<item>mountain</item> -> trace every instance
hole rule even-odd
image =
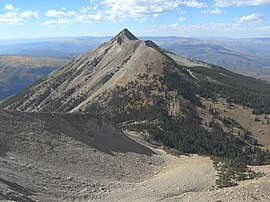
[[[111,116],[123,131],[146,131],[154,141],[160,142],[183,152],[204,154],[227,158],[237,159],[242,162],[253,164],[262,164],[268,162],[268,153],[260,148],[267,149],[270,143],[270,116],[270,84],[253,78],[233,73],[221,67],[190,59],[176,55],[161,48],[151,41],[141,41],[126,29],[125,29],[108,42],[101,45],[96,49],[81,55],[55,71],[43,79],[18,94],[7,99],[0,105],[3,108],[27,112],[50,113],[102,113]],[[242,122],[242,114],[245,114],[246,122]]]
[[[37,58],[21,56],[0,56],[0,99],[10,96],[18,92],[24,88],[31,84],[38,79],[49,74],[58,67],[64,64],[67,60],[63,59],[51,58]]]
[[[55,112],[75,112],[80,110],[84,110],[90,105],[89,102],[94,103],[102,97],[104,92],[112,92],[112,90],[118,89],[126,85],[132,85],[131,82],[137,80],[142,83],[146,83],[158,82],[158,77],[163,74],[165,64],[168,63],[176,65],[172,58],[167,55],[165,50],[163,50],[151,41],[140,41],[127,30],[123,30],[109,42],[103,44],[95,50],[83,54],[60,68],[38,84],[26,90],[24,97],[21,101],[23,104],[17,103],[13,106],[18,110],[44,112],[48,111]],[[197,64],[190,62],[188,59],[182,58],[183,64],[187,65],[195,66],[199,64],[208,66],[201,62]],[[190,79],[188,74],[184,76],[186,80]],[[145,78],[143,77],[149,77],[149,80]],[[39,97],[43,97],[42,101]]]

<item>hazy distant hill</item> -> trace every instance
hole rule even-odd
[[[152,40],[160,46],[178,54],[191,58],[200,60],[225,67],[230,70],[243,74],[255,77],[270,80],[270,39],[268,38],[241,39],[221,38],[195,38],[173,37],[139,37],[144,40]],[[72,58],[82,53],[97,47],[102,43],[109,40],[110,37],[71,37],[67,38],[56,38],[13,40],[0,40],[0,54],[22,55],[38,57],[57,57]]]
[[[58,67],[66,63],[66,59],[46,58],[38,58],[18,56],[0,56],[0,99],[14,94],[21,90],[38,79],[48,74],[54,70]]]
[[[158,44],[166,49],[176,53],[187,57],[204,61],[214,64],[222,66],[228,69],[242,74],[264,79],[270,79],[270,40],[266,39],[240,39],[218,38],[207,38],[197,39],[189,38],[167,37],[157,37],[152,39]]]
[[[33,57],[45,57],[66,58],[72,58],[82,53],[95,48],[99,45],[109,39],[106,37],[78,37],[80,38],[73,37],[68,38],[49,38],[32,40],[28,39],[29,40],[4,41],[0,41],[0,55],[21,55]]]

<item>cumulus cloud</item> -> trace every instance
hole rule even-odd
[[[189,0],[191,1],[186,1],[181,4],[185,4],[184,5],[189,7],[200,8],[204,8],[208,7],[208,4],[204,2],[199,2],[196,0]]]
[[[74,16],[78,13],[72,11],[70,12],[66,12],[54,10],[50,10],[48,11],[44,14],[48,17],[54,17],[58,18],[70,16]]]
[[[52,10],[47,11],[45,14],[47,17],[62,17],[66,15],[66,13],[62,11]]]
[[[174,23],[170,24],[166,24],[160,25],[160,28],[163,29],[179,30],[192,30],[197,29],[195,30],[206,29],[204,28],[208,29],[209,27],[209,25],[201,24],[197,24],[185,26],[178,23]],[[213,26],[213,24],[210,25]]]
[[[181,22],[186,21],[186,18],[179,18],[179,22],[180,20]]]
[[[185,4],[182,0],[128,0],[130,1],[122,0],[105,0],[99,1],[91,0],[90,5],[82,7],[82,8],[75,12],[74,11],[68,12],[65,10],[48,10],[45,14],[47,17],[52,18],[42,24],[46,26],[51,26],[54,24],[64,24],[80,22],[84,22],[93,23],[98,22],[102,20],[117,21],[121,20],[132,19],[140,21],[144,21],[149,17],[156,17],[163,13],[167,12],[171,10],[176,9],[182,4],[190,5],[187,1]],[[196,1],[191,1],[191,2],[201,4]],[[199,6],[195,4],[191,6]]]
[[[15,10],[14,6],[11,4],[6,4],[4,8],[5,11],[11,11]]]
[[[220,9],[216,8],[217,9],[211,10],[209,9],[201,11],[201,13],[208,15],[211,14],[221,14],[224,12]]]
[[[22,24],[26,21],[30,19],[38,18],[39,16],[39,14],[37,12],[28,10],[23,11],[19,11],[21,10],[15,8],[13,5],[9,4],[7,4],[4,8],[3,10],[6,11],[2,14],[0,14],[0,25],[13,25]]]
[[[90,12],[86,12],[86,10],[82,10],[82,8],[79,12],[71,11],[64,12],[66,11],[64,11],[50,10],[45,13],[46,16],[52,18],[51,20],[48,20],[42,23],[42,25],[52,27],[52,26],[57,24],[61,25],[68,24],[72,24],[82,22],[93,23],[101,21],[105,19],[104,13],[100,11],[96,11],[95,13]]]
[[[180,23],[175,23],[171,24],[166,24],[160,25],[160,28],[165,29],[183,29],[184,27],[185,26],[178,24]]]
[[[245,6],[250,5],[255,6],[266,5],[270,4],[270,0],[215,0],[215,6],[217,7],[221,7],[238,6]]]
[[[262,15],[257,13],[254,13],[246,16],[242,16],[238,21],[238,23],[257,23],[262,21],[263,20],[263,16]]]
[[[104,0],[100,3],[105,6],[105,12],[109,15],[109,19],[119,19],[119,18],[123,19],[128,18],[141,19],[146,18],[150,16],[155,17],[161,14],[170,10],[175,9],[179,6],[181,2],[178,0],[128,0],[130,1],[122,0]]]
[[[75,23],[75,20],[74,19],[62,18],[58,18],[60,19],[53,20],[49,20],[44,22],[42,25],[51,27],[52,26],[56,24],[62,25],[67,24]]]
[[[23,19],[35,18],[39,18],[39,14],[38,13],[33,11],[27,10],[28,11],[24,11],[20,13],[20,17]]]

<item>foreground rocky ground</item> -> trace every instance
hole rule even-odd
[[[215,184],[216,174],[210,158],[194,155],[177,157],[167,153],[160,147],[146,142],[141,134],[130,133],[126,136],[114,126],[111,120],[101,117],[78,115],[59,115],[35,114],[1,111],[0,116],[0,200],[13,201],[131,201],[235,201],[270,201],[270,166],[252,167],[256,170],[263,171],[266,175],[259,179],[242,182],[236,187],[217,189]]]

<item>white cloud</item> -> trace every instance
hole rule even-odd
[[[85,6],[83,6],[80,10],[81,13],[85,13],[97,10],[99,6],[99,5],[95,3],[91,3],[91,5]]]
[[[93,23],[101,21],[105,19],[104,12],[98,11],[94,12],[96,13],[89,12],[85,12],[85,10],[81,10],[80,12],[71,11],[63,12],[65,11],[48,10],[45,15],[48,17],[53,18],[52,20],[48,20],[42,23],[43,26],[47,26],[52,27],[55,25],[60,24],[58,25],[71,24],[82,22],[87,23]]]
[[[39,18],[39,14],[38,13],[33,11],[27,10],[28,11],[24,11],[20,13],[20,17],[23,19],[34,18]]]
[[[7,4],[4,9],[6,12],[2,14],[0,14],[0,25],[12,25],[23,24],[27,21],[26,20],[37,18],[39,17],[39,14],[37,12],[28,10],[24,11],[19,11],[21,10],[17,9],[13,6],[9,4]]]
[[[48,17],[52,17],[59,18],[63,17],[76,15],[76,12],[66,12],[54,10],[50,10],[48,11],[44,14]]]
[[[91,10],[93,9],[89,6],[83,6],[80,10],[81,13],[85,13],[90,11]]]
[[[50,10],[45,13],[46,16],[55,19],[50,19],[42,24],[46,26],[51,26],[55,24],[64,24],[82,22],[95,23],[104,20],[115,21],[119,21],[128,19],[132,19],[136,20],[140,22],[145,21],[149,17],[156,17],[163,13],[167,12],[171,10],[176,9],[182,4],[182,0],[128,0],[130,1],[122,0],[106,0],[98,1],[92,0],[88,6],[83,6],[79,11],[75,12],[74,11],[68,12],[65,10]]]
[[[262,21],[263,20],[263,16],[262,15],[257,13],[254,13],[246,16],[242,16],[238,21],[238,23],[257,23]]]
[[[180,11],[179,13],[183,15],[188,13],[184,11]]]
[[[211,14],[221,14],[224,12],[220,9],[216,8],[217,9],[211,10],[209,9],[201,11],[201,13],[208,15]]]
[[[200,8],[204,8],[208,7],[208,4],[204,2],[199,2],[196,0],[189,0],[191,1],[186,1],[181,4],[183,4],[188,7]]]
[[[181,22],[186,21],[186,18],[179,18],[179,22],[180,20]]]
[[[255,6],[266,5],[270,4],[270,0],[215,0],[215,6],[217,7],[221,7],[238,6],[245,6],[250,5]]]
[[[6,4],[4,8],[5,11],[14,11],[15,9],[13,5],[11,4]]]
[[[104,0],[100,3],[105,6],[105,12],[109,15],[108,18],[112,20],[121,18],[122,19],[130,18],[137,19],[142,19],[146,18],[150,16],[155,17],[163,13],[173,9],[175,9],[182,3],[178,0],[128,0],[130,1],[122,0]]]
[[[160,25],[161,28],[168,29],[181,29],[186,28],[184,26],[179,24],[180,23],[175,23],[171,24],[166,24]]]

